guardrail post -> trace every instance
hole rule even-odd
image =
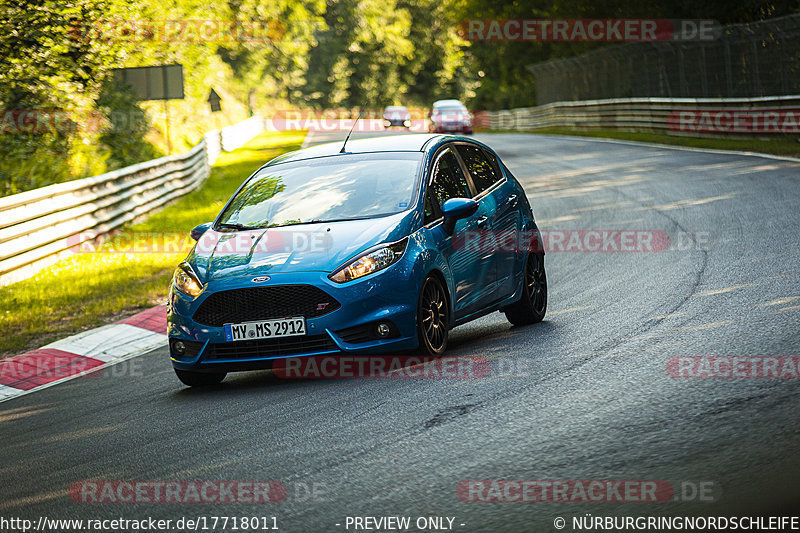
[[[762,94],[760,80],[759,64],[758,53],[758,42],[755,38],[751,38],[751,42],[753,55],[753,72],[754,94],[758,96],[763,96]]]
[[[732,62],[729,39],[724,41],[725,61],[726,89],[726,97],[733,97],[734,95],[733,85],[732,66]]]

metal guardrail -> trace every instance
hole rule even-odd
[[[239,148],[253,138],[255,134],[265,130],[266,121],[264,117],[258,116],[253,116],[234,125],[221,129],[220,142],[221,150],[229,152]]]
[[[0,287],[28,277],[70,253],[70,249],[97,235],[102,235],[160,208],[169,202],[199,187],[208,176],[212,165],[221,151],[229,151],[240,147],[264,129],[264,120],[260,116],[251,118],[229,127],[207,133],[202,141],[187,152],[137,164],[97,176],[60,183],[10,196],[0,198]]]
[[[551,127],[583,129],[612,129],[664,133],[681,136],[702,137],[751,137],[790,133],[797,134],[798,128],[779,131],[746,131],[732,127],[726,129],[725,124],[730,125],[734,113],[739,112],[752,117],[754,113],[767,112],[795,112],[800,118],[800,96],[783,96],[755,98],[620,98],[616,99],[558,102],[535,107],[480,113],[477,121],[482,127],[498,130],[532,130]],[[714,115],[714,120],[724,112],[729,112],[722,127],[712,123],[713,131],[699,131],[681,127],[680,117],[682,112],[707,112]]]

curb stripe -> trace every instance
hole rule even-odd
[[[0,360],[0,402],[94,372],[123,360],[138,356],[166,345],[166,306],[160,305],[146,310],[118,322],[83,332],[57,341],[23,354]]]
[[[64,351],[53,349],[39,349],[21,355],[3,360],[0,364],[0,384],[27,391],[57,380],[84,372],[102,364],[101,361]]]
[[[157,306],[132,316],[117,323],[131,325],[151,331],[151,332],[163,334],[167,331],[166,310],[163,306]]]
[[[52,343],[44,348],[55,348],[79,355],[96,359],[106,362],[110,362],[128,354],[159,344],[166,341],[166,335],[162,333],[156,333],[134,326],[116,323],[85,332],[77,336]]]

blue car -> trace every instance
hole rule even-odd
[[[192,229],[196,247],[176,269],[167,307],[170,357],[178,378],[189,387],[221,383],[227,372],[271,368],[278,358],[332,354],[392,354],[415,350],[434,357],[445,353],[449,329],[495,311],[503,311],[513,325],[530,324],[543,320],[548,300],[543,251],[533,213],[523,188],[491,148],[469,137],[421,134],[375,138],[323,145],[285,154],[262,166],[242,184],[214,221]]]

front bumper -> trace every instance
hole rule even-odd
[[[380,354],[395,353],[417,347],[416,312],[418,289],[412,264],[403,259],[387,269],[351,282],[340,284],[330,281],[325,272],[271,273],[267,285],[293,285],[304,284],[316,286],[337,300],[342,306],[320,317],[306,319],[307,335],[302,337],[286,337],[282,344],[276,344],[271,341],[225,341],[224,328],[204,325],[193,320],[194,313],[208,296],[217,291],[253,287],[252,276],[210,282],[195,301],[176,290],[171,290],[167,316],[171,361],[175,369],[203,372],[220,372],[271,368],[274,360],[279,358],[329,354]],[[386,338],[371,338],[357,332],[369,329],[379,322],[389,322],[392,326],[391,336]],[[173,348],[173,342],[180,339],[189,348],[180,356]]]
[[[473,131],[471,124],[461,123],[434,123],[434,131],[438,133],[457,132],[465,133],[469,133]]]

